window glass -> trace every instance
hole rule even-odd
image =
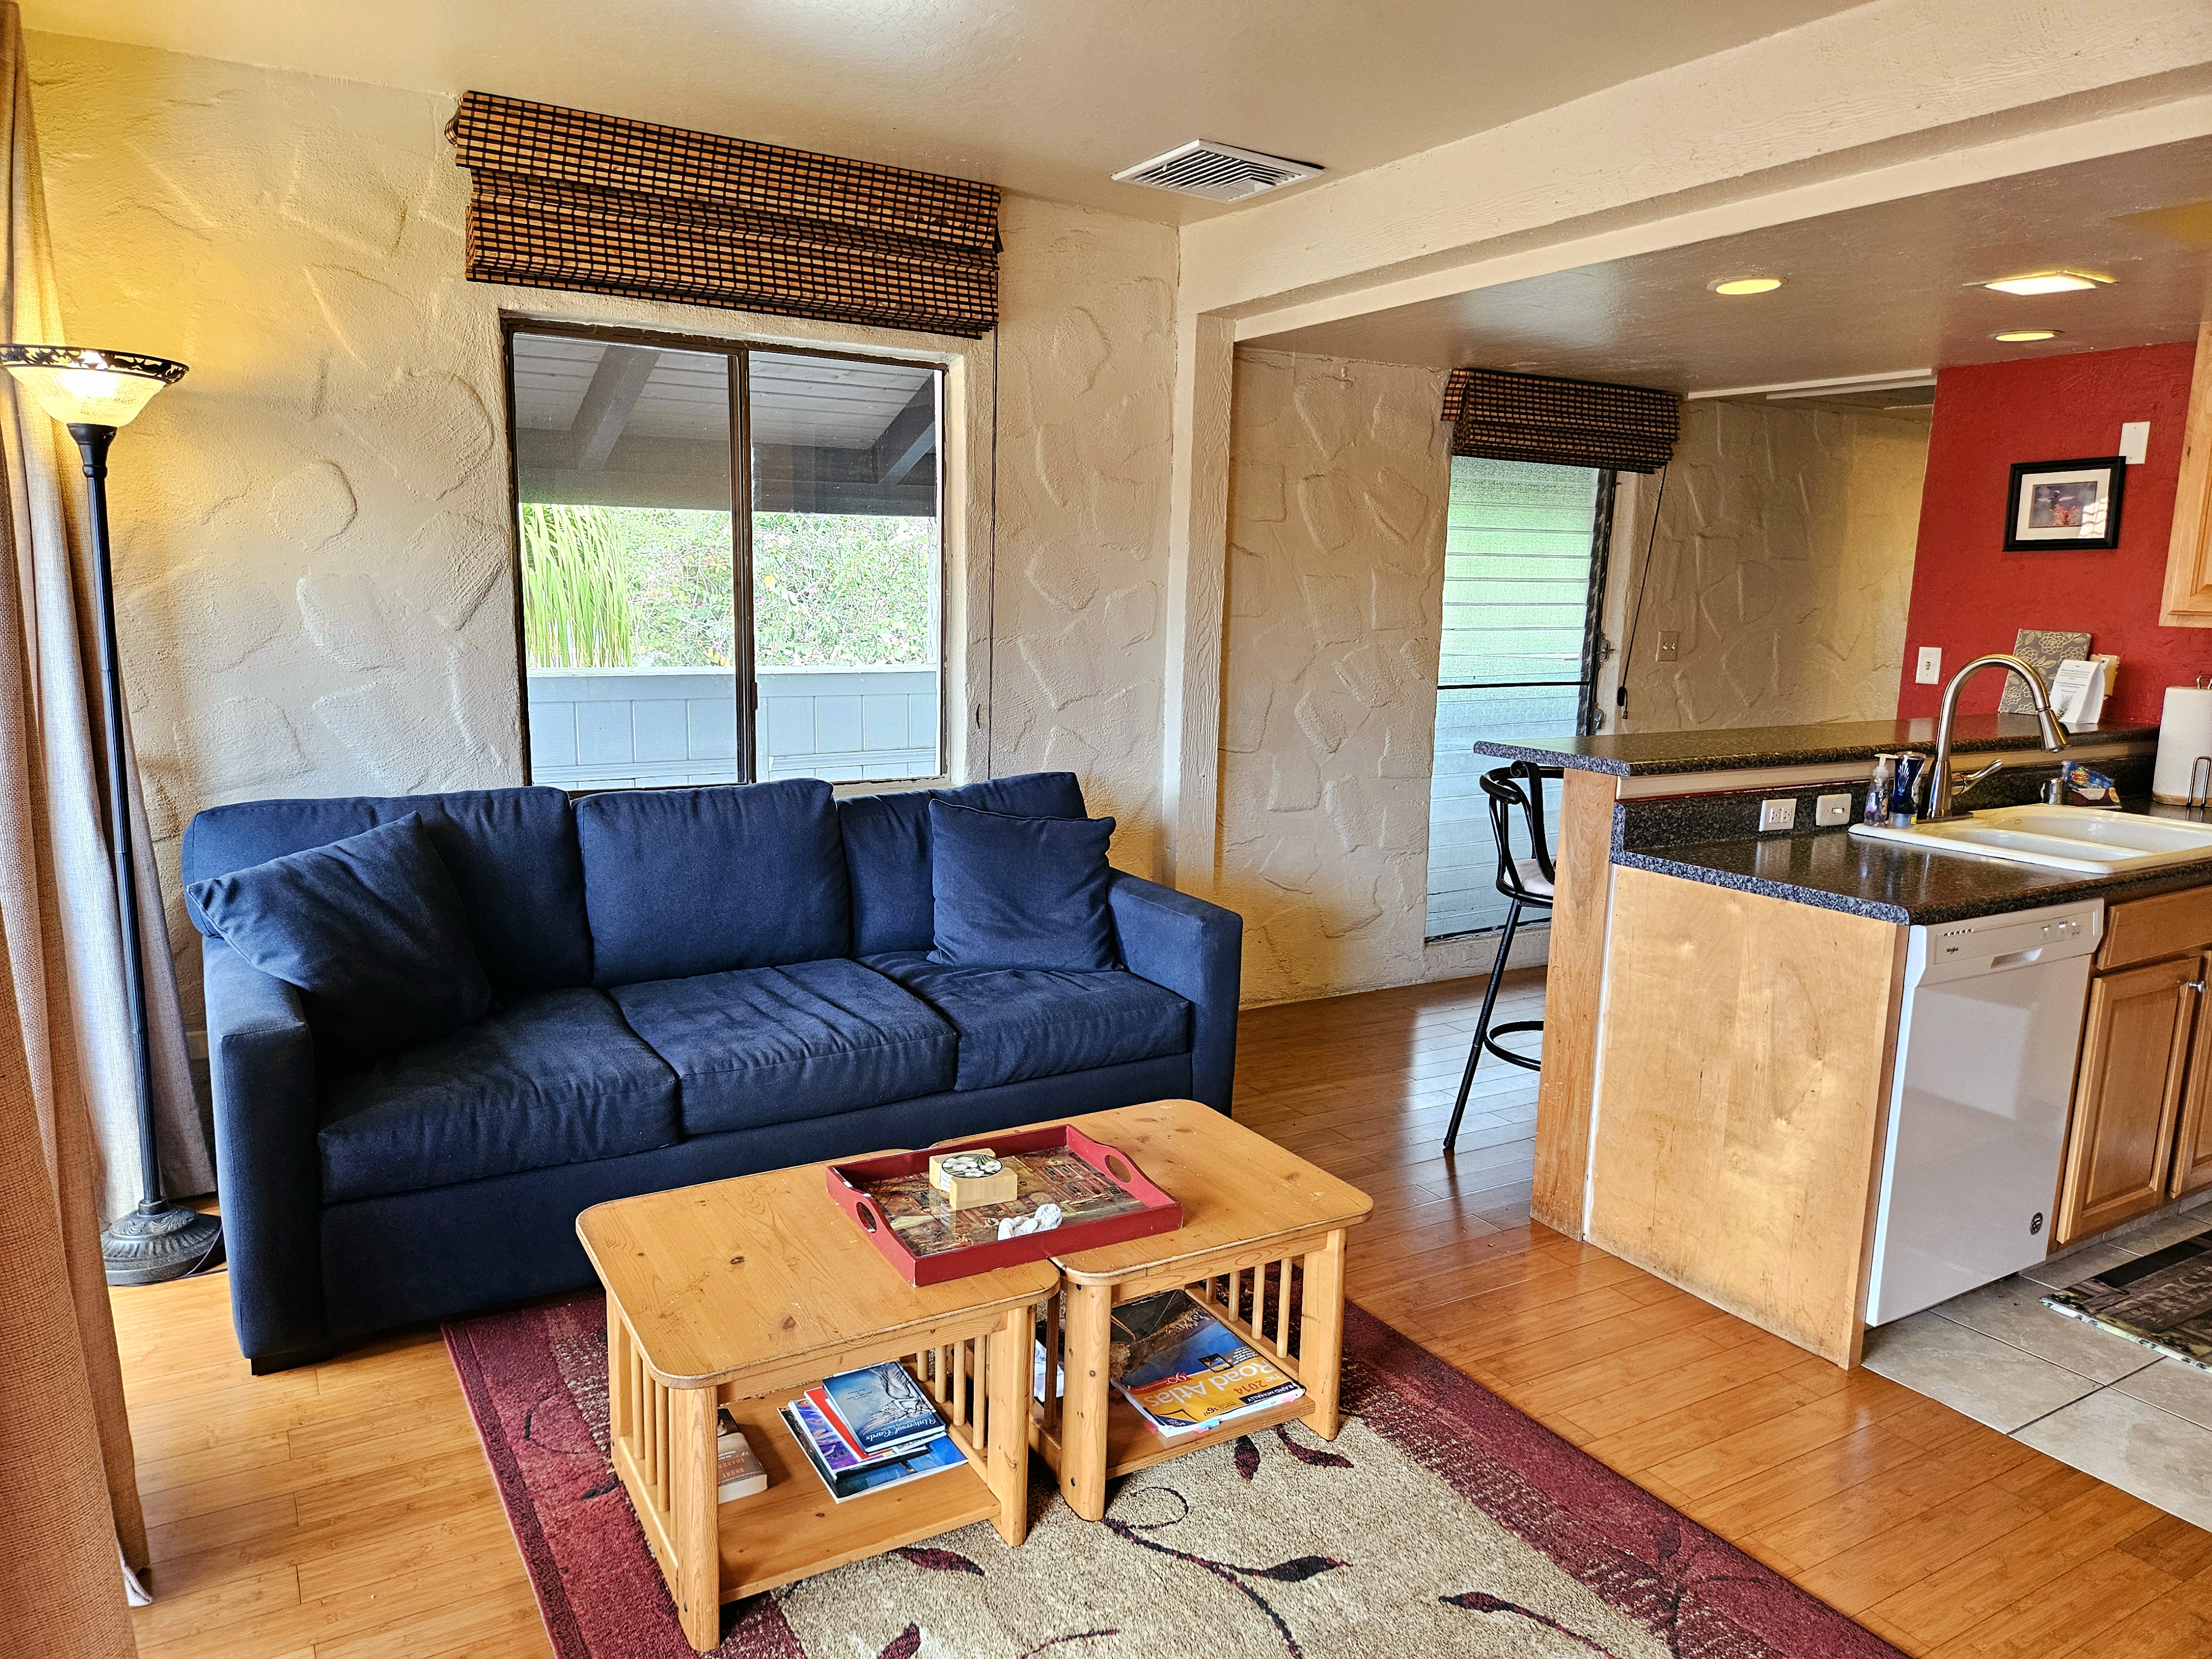
[[[759,678],[758,752],[762,778],[810,775],[836,781],[936,775],[940,648],[939,373],[926,368],[753,350],[748,356],[752,494],[753,627]]]
[[[510,340],[523,643],[532,781],[580,789],[725,782],[805,775],[843,782],[940,775],[939,736],[941,571],[939,373],[934,368],[750,349],[696,349],[520,331]]]
[[[1556,736],[1584,729],[1595,657],[1593,589],[1603,579],[1597,541],[1610,477],[1593,469],[1455,457],[1448,518],[1443,635],[1432,791],[1426,934],[1438,938],[1503,927],[1509,902],[1496,889],[1497,849],[1479,774],[1506,763],[1471,752],[1474,741]],[[1547,819],[1556,827],[1557,783],[1547,788]],[[1526,835],[1515,820],[1515,855],[1527,857]]]

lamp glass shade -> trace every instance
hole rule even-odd
[[[172,361],[131,353],[45,345],[0,344],[0,362],[49,416],[58,422],[118,428],[132,421],[157,392],[183,378],[187,367]]]

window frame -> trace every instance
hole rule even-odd
[[[1578,685],[1577,735],[1590,735],[1601,728],[1602,713],[1598,705],[1600,670],[1613,649],[1603,631],[1619,475],[1617,469],[1593,468],[1597,477],[1592,517],[1589,577],[1584,607],[1579,681],[1443,682],[1440,677],[1435,687],[1440,716],[1442,694],[1449,691],[1495,690],[1556,689]],[[1425,908],[1423,948],[1500,934],[1503,923],[1441,934],[1427,934]],[[1548,927],[1548,915],[1525,921],[1524,927]],[[1432,760],[1431,775],[1432,799],[1436,776]]]
[[[859,781],[871,790],[941,782],[948,776],[950,665],[946,620],[951,613],[951,562],[948,539],[947,387],[952,365],[927,356],[903,356],[814,345],[536,316],[502,310],[499,315],[511,542],[509,564],[523,782],[533,787],[530,719],[513,343],[520,333],[718,356],[727,362],[730,400],[733,652],[738,732],[736,785],[754,784],[757,768],[759,685],[753,624],[752,450],[750,425],[750,362],[753,353],[925,369],[936,377],[937,530],[936,580],[937,770],[932,774]],[[573,797],[620,789],[641,791],[703,787],[672,783],[597,786],[566,791]]]
[[[1602,629],[1618,472],[1613,469],[1597,468],[1596,495],[1593,508],[1592,544],[1589,584],[1585,603],[1583,643],[1579,655],[1581,674],[1577,681],[1438,682],[1433,689],[1437,693],[1462,690],[1561,688],[1579,685],[1577,735],[1590,735],[1598,729],[1600,713],[1596,703],[1599,669],[1612,652]]]

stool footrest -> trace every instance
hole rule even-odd
[[[1481,1036],[1481,1046],[1499,1059],[1526,1069],[1540,1071],[1540,1058],[1516,1053],[1500,1047],[1495,1039],[1504,1035],[1532,1031],[1540,1032],[1545,1025],[1542,1020],[1534,1020],[1500,1024],[1491,1027]]]

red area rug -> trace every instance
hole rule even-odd
[[[824,1574],[726,1609],[722,1659],[918,1659],[977,1654],[1018,1659],[1369,1659],[1420,1653],[1717,1659],[1874,1659],[1896,1650],[1550,1432],[1380,1321],[1348,1309],[1342,1433],[1323,1444],[1298,1424],[1255,1434],[1142,1471],[1119,1484],[1102,1524],[1077,1520],[1042,1473],[1033,1479],[1030,1540],[1011,1551],[986,1523]],[[444,1334],[560,1659],[684,1659],[691,1653],[624,1493],[607,1462],[604,1303],[592,1294],[448,1325]]]

